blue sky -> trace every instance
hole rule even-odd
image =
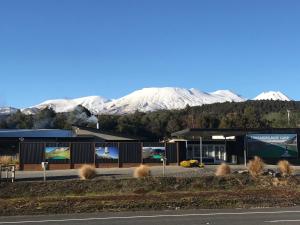
[[[248,98],[253,98],[262,91],[279,90],[291,97],[300,100],[299,84],[300,66],[300,1],[293,0],[180,0],[30,0],[0,0],[0,76],[1,80],[0,97],[0,105],[19,107],[31,106],[47,99],[79,97],[93,95],[99,95],[108,98],[117,98],[144,87],[157,87],[172,86],[190,88],[194,87],[204,91],[213,91],[219,89],[229,89]]]

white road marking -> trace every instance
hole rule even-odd
[[[300,220],[274,220],[272,221],[264,221],[267,223],[276,223],[289,222],[300,222]]]
[[[188,214],[161,214],[155,215],[133,216],[127,216],[105,217],[98,217],[84,218],[64,219],[60,219],[38,220],[34,220],[14,221],[10,221],[0,222],[0,225],[3,224],[14,224],[33,223],[43,223],[58,222],[62,222],[83,221],[104,220],[112,220],[127,219],[131,219],[152,218],[173,217],[180,217],[201,216],[208,216],[229,215],[243,215],[264,214],[277,214],[296,213],[300,213],[300,211],[266,211],[258,212],[260,211],[256,211],[252,212],[231,212],[225,213],[227,212],[221,213],[210,213]],[[272,221],[264,221],[267,222],[274,222]]]

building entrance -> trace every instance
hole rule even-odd
[[[206,160],[210,160],[209,161],[213,160],[214,163],[219,163],[223,162],[227,160],[226,151],[226,145],[224,144],[203,144],[202,147],[202,158],[205,163]],[[191,159],[199,160],[200,162],[200,144],[188,144],[187,152],[186,153],[186,157],[188,160]]]

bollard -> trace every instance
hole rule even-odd
[[[163,164],[163,177],[165,177],[165,170],[167,158],[166,157],[162,157],[164,158],[161,158],[161,160]]]
[[[6,175],[6,181],[8,181],[8,176],[9,178],[8,173],[9,175],[9,170],[8,166],[5,167]]]
[[[15,166],[14,164],[11,168],[11,182],[13,183],[15,179]]]
[[[48,166],[48,162],[42,162],[41,165],[43,169],[43,181],[46,182],[46,170]]]

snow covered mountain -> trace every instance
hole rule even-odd
[[[211,93],[202,92],[196,89],[189,89],[169,87],[163,88],[146,88],[135,91],[125,96],[115,100],[108,100],[102,97],[96,96],[92,96],[74,99],[61,99],[49,100],[32,107],[22,109],[23,112],[27,114],[33,114],[42,109],[47,108],[51,108],[58,112],[71,112],[76,106],[81,105],[85,107],[95,114],[125,114],[132,113],[138,110],[143,112],[154,111],[164,109],[182,109],[188,105],[195,106],[206,104],[210,104],[218,102],[238,102],[245,101],[245,99],[227,90],[222,90]]]
[[[153,111],[164,109],[180,109],[184,108],[188,105],[193,106],[197,106],[205,104],[210,104],[220,102],[238,102],[245,101],[245,99],[227,90],[224,90],[211,93],[202,92],[196,89],[189,89],[169,87],[163,88],[144,88],[140,90],[135,91],[119,99],[109,102],[105,105],[103,113],[112,114],[123,114],[132,113],[137,110],[142,112]]]
[[[17,112],[18,109],[17,108],[9,107],[1,107],[0,110],[0,115],[4,115],[2,116],[7,115],[9,115],[13,113]]]
[[[193,106],[200,106],[206,104],[229,102],[241,102],[246,101],[246,99],[228,90],[219,90],[211,93],[203,92],[194,88],[190,89],[171,87],[156,88],[145,88],[138,90],[118,99],[111,100],[98,96],[91,96],[73,99],[60,99],[48,100],[32,107],[22,109],[22,112],[26,114],[35,114],[40,110],[46,108],[51,108],[58,112],[69,112],[74,110],[79,105],[84,106],[94,114],[127,114],[132,113],[138,110],[139,111],[144,112],[168,109],[180,109],[184,108],[188,105]],[[256,100],[272,100],[291,101],[291,99],[282,93],[271,91],[269,92],[264,92],[253,99]],[[0,115],[8,115],[17,111],[15,108],[6,107],[4,108],[0,108]]]
[[[286,101],[290,101],[293,99],[291,99],[287,96],[281,92],[277,91],[278,92],[274,91],[270,91],[268,92],[264,92],[260,94],[252,100],[273,100]]]
[[[26,108],[22,110],[23,112],[28,114],[32,114],[36,113],[37,110],[40,110],[46,108],[51,108],[57,112],[69,112],[75,109],[76,106],[81,105],[85,107],[95,114],[101,113],[102,109],[103,110],[105,103],[109,101],[108,100],[102,97],[98,96],[88,96],[90,97],[85,97],[73,99],[62,99],[48,100],[37,105],[29,108]]]

